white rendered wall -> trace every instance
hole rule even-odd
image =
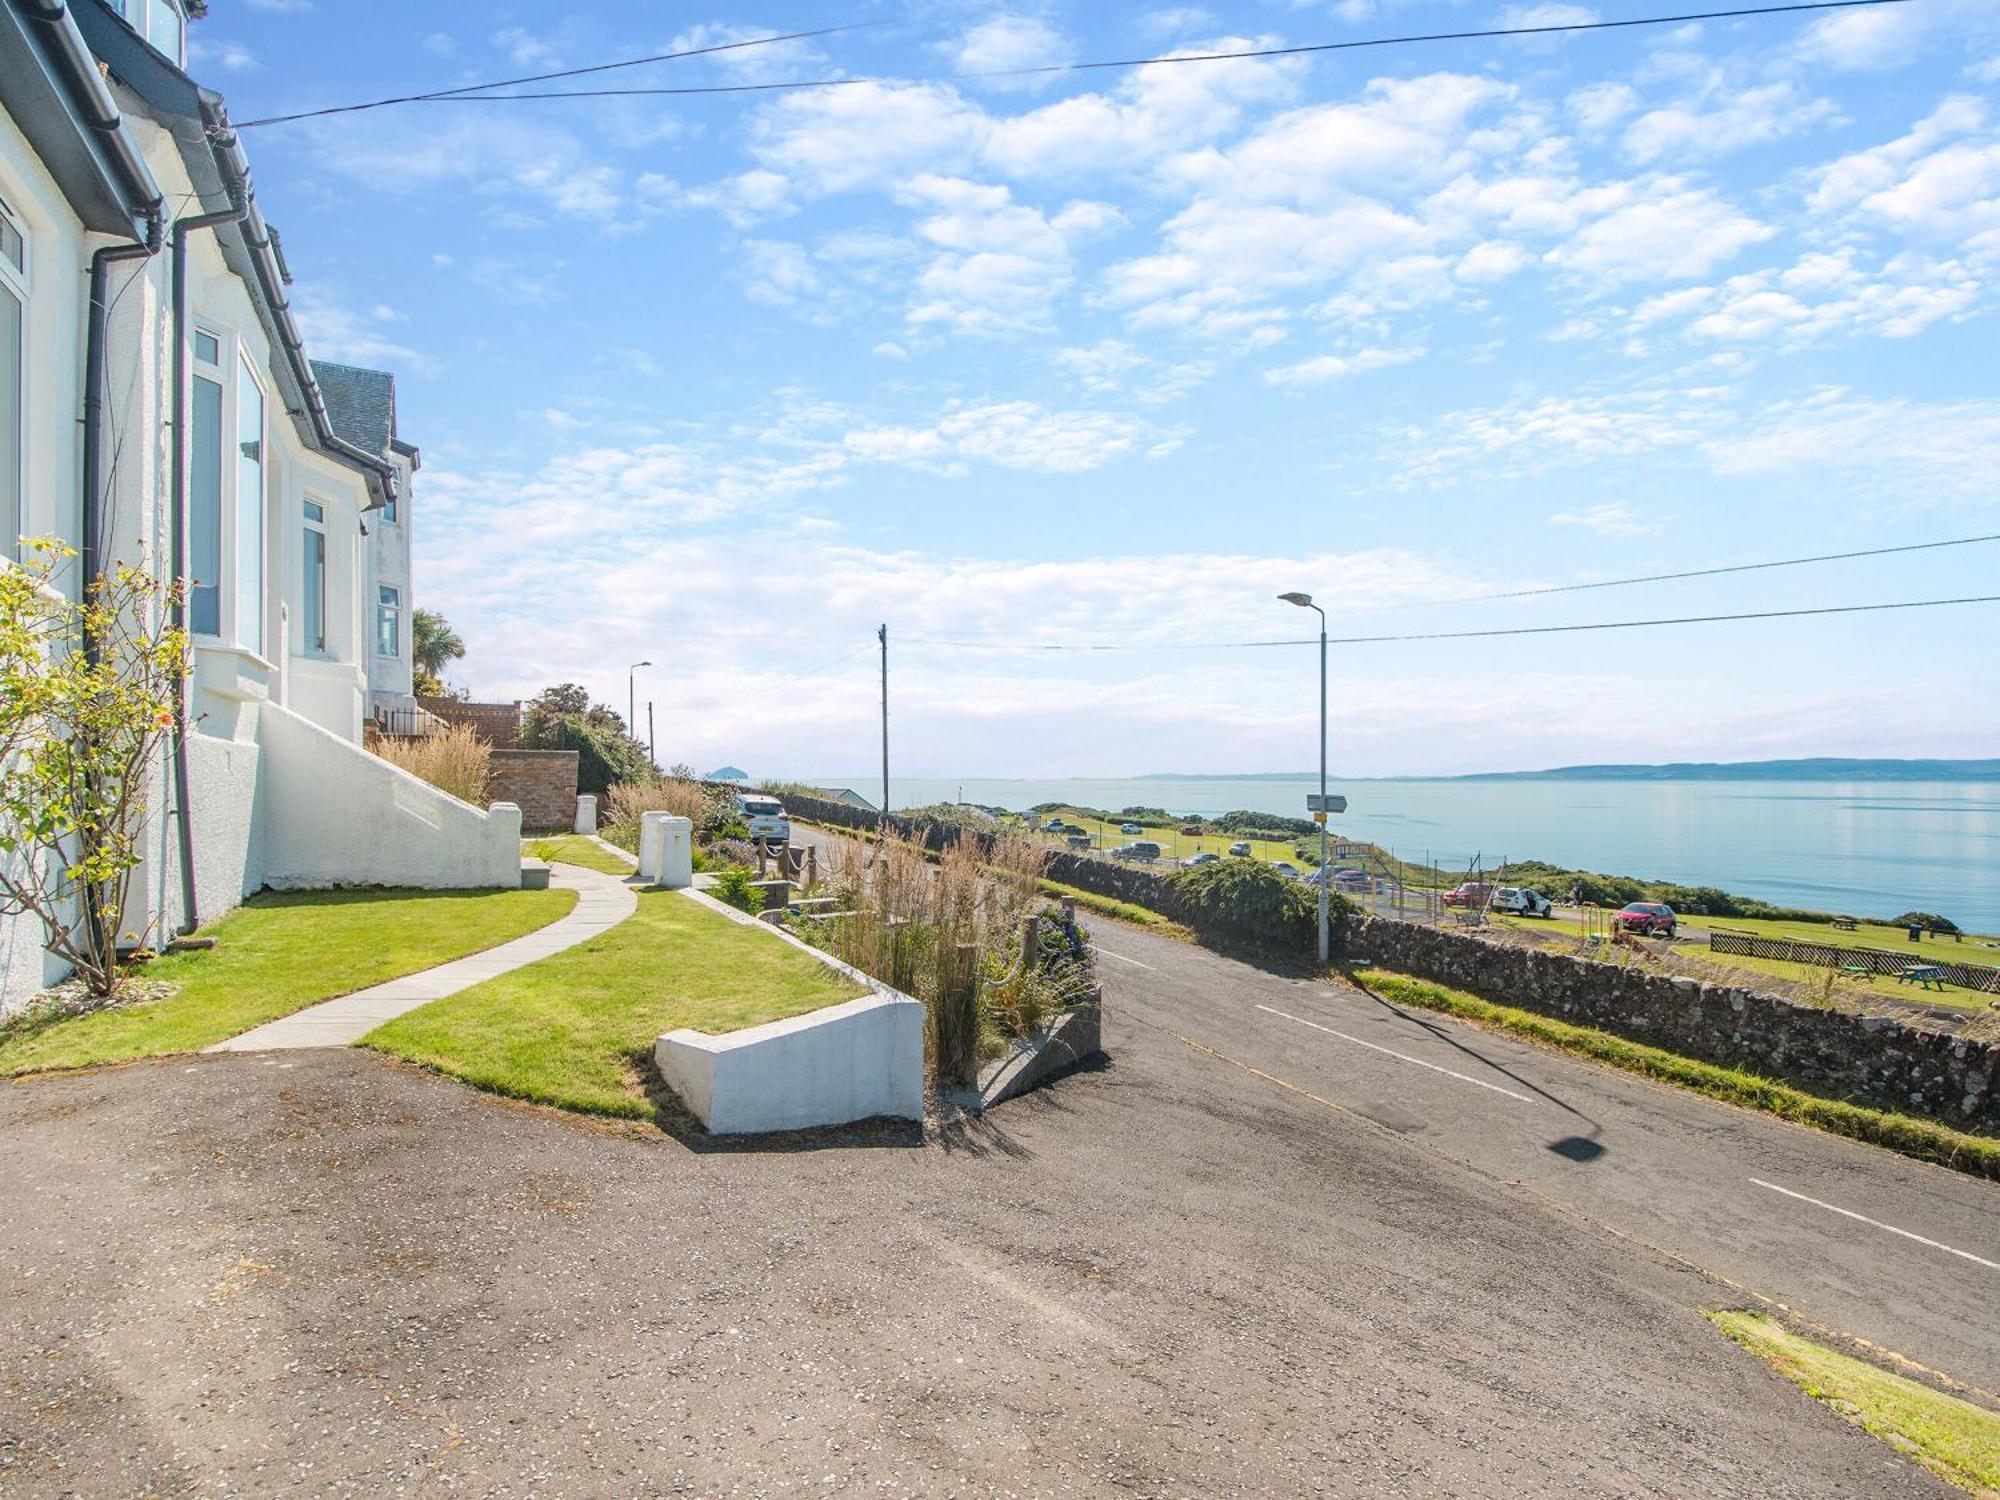
[[[276,889],[357,886],[444,888],[518,888],[520,877],[520,811],[508,803],[483,811],[457,800],[367,751],[276,705],[266,705],[259,712],[258,740],[264,755],[261,799],[265,882]]]
[[[918,1001],[872,994],[801,1016],[719,1036],[683,1029],[664,1035],[656,1042],[655,1061],[663,1078],[713,1134],[735,1134],[832,1126],[872,1118],[922,1119],[923,1112],[923,1038],[926,1008]]]

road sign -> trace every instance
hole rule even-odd
[[[1310,812],[1343,813],[1347,810],[1347,799],[1340,795],[1331,795],[1307,794],[1307,807]]]
[[[1316,811],[1311,814],[1311,821],[1322,826],[1326,824],[1328,815],[1323,811]]]

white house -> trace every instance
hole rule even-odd
[[[160,768],[138,901],[121,924],[158,942],[266,887],[337,885],[501,886],[518,882],[518,812],[468,808],[361,749],[362,724],[381,704],[409,702],[409,487],[419,456],[396,432],[393,381],[385,374],[310,361],[286,302],[290,276],[277,235],[264,221],[222,99],[183,72],[187,0],[0,0],[0,538],[10,567],[16,536],[58,535],[83,551],[78,578],[119,560],[194,579],[187,620],[194,642],[188,733]],[[0,918],[0,1009],[56,978],[33,923]]]

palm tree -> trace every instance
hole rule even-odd
[[[412,614],[412,648],[416,691],[427,696],[437,696],[443,693],[442,673],[449,662],[463,658],[466,653],[465,643],[440,612],[419,608]]]

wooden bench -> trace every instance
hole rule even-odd
[[[1946,987],[1942,968],[1935,965],[1909,965],[1898,972],[1897,978],[1899,983],[1915,983],[1927,990],[1933,989],[1941,991]]]

